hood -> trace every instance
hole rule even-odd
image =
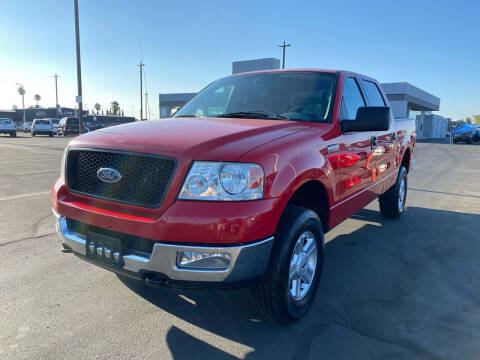
[[[157,154],[186,157],[197,160],[215,160],[234,161],[239,159],[245,153],[259,146],[277,139],[313,127],[310,123],[281,120],[252,119],[212,118],[171,118],[165,119],[130,123],[98,130],[78,137],[71,142],[69,146],[78,147],[86,147]]]

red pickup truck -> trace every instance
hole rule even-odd
[[[352,72],[311,69],[252,72],[226,77],[210,84],[182,107],[172,118],[126,124],[96,131],[80,136],[71,141],[64,152],[60,177],[52,186],[52,203],[63,252],[71,252],[87,261],[154,286],[235,286],[245,284],[251,287],[254,301],[265,314],[279,320],[291,321],[300,317],[308,310],[317,289],[324,261],[324,234],[378,197],[382,216],[398,219],[404,211],[407,192],[407,176],[414,163],[415,126],[412,120],[394,120],[386,97],[376,80]]]

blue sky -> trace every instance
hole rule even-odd
[[[213,80],[231,73],[231,61],[268,57],[281,58],[281,49],[276,46],[285,40],[293,44],[287,51],[287,67],[313,67],[354,70],[376,78],[381,82],[407,81],[441,98],[440,114],[458,119],[480,112],[480,27],[478,23],[480,4],[478,0],[438,1],[253,1],[247,0],[237,1],[79,0],[81,36],[84,102],[90,109],[96,101],[106,108],[112,100],[117,100],[127,114],[139,112],[138,65],[140,58],[139,39],[142,39],[149,103],[152,117],[158,116],[158,92],[195,92]],[[33,94],[42,95],[41,105],[54,107],[55,99],[53,73],[59,73],[59,99],[62,106],[74,106],[76,91],[76,77],[73,0],[2,0],[0,7],[0,108],[9,109],[15,104],[21,106],[21,99],[16,93],[16,82],[24,83],[26,90],[26,106],[34,105]]]

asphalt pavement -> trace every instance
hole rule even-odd
[[[0,359],[356,359],[480,359],[480,145],[417,143],[416,166],[409,176],[406,213],[398,220],[381,219],[376,200],[326,235],[326,264],[315,302],[306,316],[295,324],[281,325],[262,319],[250,303],[247,290],[214,291],[155,289],[145,287],[61,252],[50,209],[50,186],[58,175],[62,152],[69,139],[30,136],[20,133],[18,138],[0,137]]]

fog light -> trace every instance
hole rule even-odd
[[[179,251],[177,258],[177,266],[180,268],[211,270],[224,270],[228,268],[230,263],[231,256],[227,253],[215,252],[201,252],[183,251]]]

